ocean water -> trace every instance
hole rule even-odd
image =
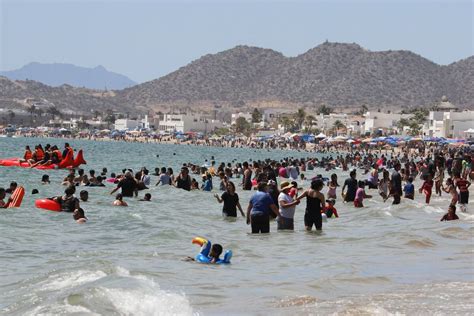
[[[64,170],[45,171],[0,167],[0,186],[7,187],[12,179],[25,186],[27,192],[21,208],[0,210],[0,314],[11,315],[67,314],[84,315],[244,315],[466,315],[474,313],[474,219],[472,206],[468,213],[458,213],[460,221],[439,222],[449,203],[449,196],[434,197],[428,207],[419,193],[414,201],[402,200],[402,205],[394,206],[383,202],[374,189],[367,192],[376,196],[365,201],[366,208],[357,209],[338,200],[336,206],[341,218],[325,222],[321,233],[305,233],[303,224],[304,202],[297,207],[294,232],[276,232],[276,223],[272,223],[270,235],[251,235],[243,217],[231,222],[221,217],[221,206],[209,192],[187,192],[169,187],[152,187],[149,191],[153,195],[151,204],[128,198],[129,208],[112,207],[111,184],[104,188],[80,188],[89,190],[90,201],[82,204],[90,221],[78,226],[70,214],[45,211],[34,208],[35,198],[59,195],[65,190],[59,183],[66,174]],[[176,172],[182,162],[203,163],[213,155],[218,162],[225,161],[306,156],[310,153],[112,142],[70,141],[75,149],[83,148],[88,165],[84,168],[100,171],[103,166],[118,173],[122,168],[129,168],[172,166]],[[203,236],[234,251],[231,265],[205,265],[183,261],[183,257],[196,255],[200,249],[190,241],[196,236]],[[0,158],[22,156],[24,145],[45,142],[63,144],[59,139],[0,138]],[[251,193],[238,189],[241,203],[245,210]],[[41,176],[47,172],[53,182],[49,185],[40,185]],[[337,170],[341,185],[348,174]],[[320,173],[327,175],[322,169],[307,173],[308,177]],[[32,188],[39,189],[40,195],[30,195]]]

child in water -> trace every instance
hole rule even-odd
[[[334,217],[338,218],[339,217],[336,209],[334,206],[335,204],[335,200],[333,199],[328,199],[326,202],[326,206],[324,211],[328,219],[334,216]]]
[[[426,197],[425,200],[426,204],[429,204],[432,192],[433,185],[434,183],[431,175],[427,175],[426,179],[423,184],[421,188],[419,190],[420,193],[424,193]]]
[[[220,255],[222,254],[223,250],[222,246],[219,244],[213,244],[211,247],[211,248],[208,255],[206,256],[209,261],[208,263],[214,264],[218,262],[220,259]],[[196,258],[191,257],[187,257],[186,259],[185,257],[185,261],[196,261]]]
[[[440,221],[445,221],[458,220],[459,218],[456,214],[456,206],[452,204],[451,204],[448,209],[448,213],[443,216]]]
[[[407,182],[405,185],[403,190],[405,194],[404,196],[405,198],[414,200],[414,191],[415,191],[413,183],[413,178],[411,177],[409,177]]]
[[[365,182],[363,181],[359,181],[358,184],[358,189],[357,189],[355,198],[354,202],[354,206],[357,208],[365,207],[363,205],[363,203],[364,198],[372,198],[372,196],[371,195],[367,195],[364,188],[365,186]]]

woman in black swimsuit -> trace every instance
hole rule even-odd
[[[305,197],[307,198],[306,209],[304,218],[305,226],[306,230],[311,231],[313,224],[317,230],[322,230],[322,220],[321,211],[324,210],[325,204],[326,203],[324,195],[320,192],[324,185],[323,180],[317,179],[311,182],[311,187],[298,197],[297,200],[300,200]]]

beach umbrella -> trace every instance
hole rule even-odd
[[[372,139],[371,138],[367,138],[363,140],[362,139],[362,143],[368,143],[372,142]]]
[[[352,139],[348,139],[346,142],[351,144],[355,142],[356,142],[356,141]]]
[[[315,138],[322,139],[326,138],[327,136],[324,134],[323,133],[319,133],[316,137],[315,135]]]

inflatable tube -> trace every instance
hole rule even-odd
[[[328,217],[327,216],[325,213],[322,213],[321,216],[322,216],[322,220],[323,222],[327,222]]]
[[[59,212],[61,211],[61,207],[60,203],[50,199],[39,199],[35,201],[35,206],[38,208],[51,211]]]
[[[108,178],[106,181],[110,183],[115,183],[116,179],[117,178]]]
[[[60,167],[56,164],[49,164],[51,165],[47,165],[43,166],[41,165],[34,168],[35,169],[42,170],[46,170],[57,169]]]
[[[199,254],[195,257],[195,260],[200,263],[204,263],[208,264],[211,263],[211,258],[209,257],[209,253],[211,249],[212,245],[211,242],[201,237],[197,237],[192,240],[192,244],[197,244],[201,246],[201,250]],[[230,260],[232,257],[232,251],[230,250],[226,250],[223,259],[220,259],[214,263],[218,264],[230,264]]]
[[[12,167],[20,167],[20,162],[17,160],[1,160],[0,163],[1,166]]]
[[[77,154],[77,155],[73,162],[72,167],[75,168],[79,167],[82,164],[87,164],[83,157],[83,152],[81,148]]]
[[[8,205],[8,208],[20,207],[25,193],[25,189],[21,186],[20,186],[15,189],[11,196],[11,201]]]
[[[257,180],[256,179],[253,179],[251,180],[252,186],[257,186]]]
[[[61,161],[58,165],[59,168],[63,169],[73,165],[74,161],[73,157],[73,153],[72,151],[68,151],[67,155]]]

